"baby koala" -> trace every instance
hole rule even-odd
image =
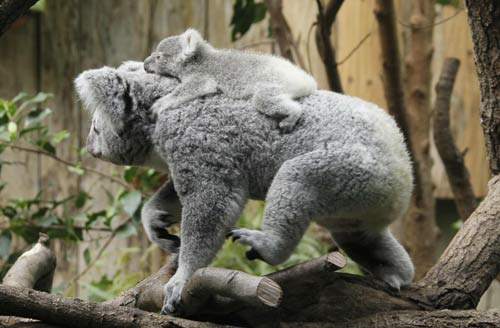
[[[225,49],[216,49],[204,41],[200,33],[193,29],[189,29],[182,34],[166,38],[160,42],[156,50],[144,61],[144,68],[147,72],[167,76],[177,77],[182,81],[172,93],[158,100],[153,107],[153,111],[157,113],[170,107],[174,107],[199,97],[220,91],[231,98],[252,98],[254,106],[258,111],[270,117],[280,119],[279,127],[286,133],[290,132],[294,127],[302,113],[302,108],[294,99],[312,94],[318,87],[313,77],[287,60],[276,56],[264,54]]]

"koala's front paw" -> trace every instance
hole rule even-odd
[[[167,283],[164,287],[164,300],[162,308],[161,313],[165,315],[169,314],[172,315],[178,315],[182,313],[182,298],[181,300],[182,291],[187,281],[188,280],[175,274]]]
[[[161,98],[155,102],[151,108],[151,112],[156,115],[159,115],[162,111],[174,106],[175,104],[174,102],[167,98],[168,99],[162,98]]]
[[[228,238],[232,238],[233,242],[239,242],[239,243],[251,246],[252,248],[246,252],[247,258],[251,260],[257,259],[264,260],[260,253],[265,250],[264,239],[265,237],[263,232],[261,231],[242,228],[232,228],[227,235]]]

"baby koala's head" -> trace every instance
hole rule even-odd
[[[199,32],[193,29],[188,29],[182,34],[166,38],[159,43],[155,52],[152,53],[144,62],[144,69],[149,73],[153,73],[165,76],[171,76],[178,77],[185,63],[200,51],[202,46],[207,45],[203,39]]]

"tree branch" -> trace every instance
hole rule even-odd
[[[221,325],[193,321],[155,314],[132,308],[114,306],[58,296],[22,288],[0,285],[0,314],[13,316],[34,318],[47,323],[66,327],[79,328],[95,327],[106,328],[130,328],[153,327],[170,327],[175,328],[184,327],[188,328],[209,327],[221,327]]]
[[[287,58],[290,62],[294,63],[294,60],[292,52],[293,43],[293,39],[290,28],[283,14],[282,9],[282,0],[264,0],[267,8],[270,15],[270,20],[272,32],[273,37],[275,38],[278,44],[280,51],[281,56]]]
[[[48,248],[49,240],[48,236],[40,232],[40,237],[37,244],[36,244],[28,251],[22,254],[6,274],[2,283],[8,286],[20,287],[49,292],[52,288],[53,277],[56,266],[56,258],[53,252]]]
[[[318,10],[316,36],[316,43],[319,54],[324,64],[329,84],[331,90],[339,93],[343,93],[343,90],[339,73],[337,67],[335,50],[330,39],[332,26],[343,2],[343,0],[330,0],[326,8],[323,7],[322,0],[316,0]]]
[[[450,128],[450,101],[455,79],[460,63],[458,59],[454,58],[447,58],[444,63],[439,80],[436,85],[436,98],[434,112],[434,126],[433,131],[435,144],[439,154],[443,162],[454,197],[455,202],[461,219],[464,221],[469,217],[476,208],[478,203],[474,195],[470,181],[469,174],[465,166],[463,157],[455,143]]]
[[[38,0],[2,0],[0,3],[0,36],[5,33],[12,24],[20,17],[27,13],[30,7],[34,5]]]
[[[494,279],[500,272],[500,234],[498,230],[500,219],[500,174],[489,180],[489,191],[486,197],[454,237],[437,263],[427,274],[423,280],[417,284],[417,293],[409,297],[422,304],[426,304],[438,309],[472,309],[476,307],[481,297]]]

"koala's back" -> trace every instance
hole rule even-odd
[[[373,198],[366,206],[381,202],[381,199],[395,199],[395,210],[403,211],[410,196],[412,187],[412,177],[410,160],[401,134],[392,118],[375,105],[356,98],[325,91],[320,91],[298,100],[306,111],[291,134],[281,134],[275,121],[251,109],[251,101],[230,99],[219,95],[193,101],[183,108],[162,113],[157,125],[156,142],[174,172],[192,172],[194,181],[200,173],[213,180],[217,175],[229,184],[244,182],[252,198],[264,199],[276,173],[285,162],[315,151],[325,155],[316,161],[324,162],[324,171],[314,171],[306,163],[302,169],[306,171],[310,170],[311,178],[326,182],[328,173],[334,181],[336,172],[335,163],[339,159],[353,161],[369,174],[374,195],[382,195],[380,199]],[[345,190],[346,197],[351,197],[349,193],[356,190]],[[190,181],[183,181],[182,186],[190,186]],[[190,175],[184,175],[183,179],[190,180]],[[354,177],[341,177],[348,180]]]
[[[197,70],[204,71],[215,79],[225,93],[232,93],[232,96],[244,97],[254,92],[254,89],[264,82],[281,86],[286,89],[292,91],[298,88],[308,87],[313,92],[316,88],[316,83],[313,77],[295,65],[283,58],[267,54],[255,53],[227,49],[229,50],[210,50],[205,57],[200,58],[195,68]]]

